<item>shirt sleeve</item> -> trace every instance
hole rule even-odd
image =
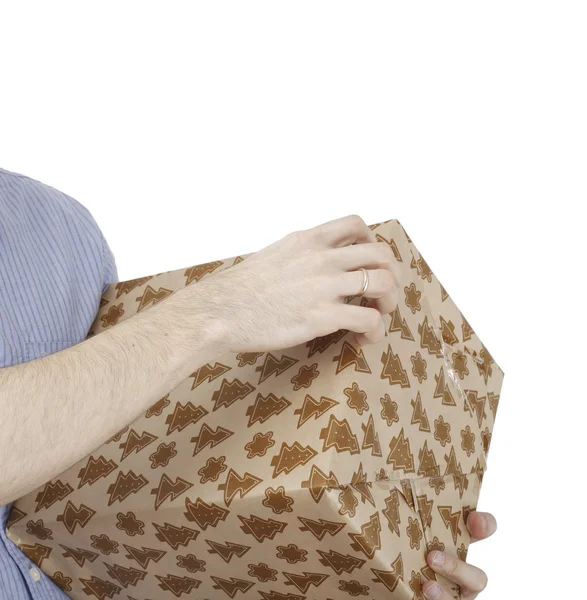
[[[114,255],[104,236],[102,235],[103,265],[103,270],[104,276],[102,294],[105,293],[108,286],[119,281],[117,267]]]

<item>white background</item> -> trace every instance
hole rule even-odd
[[[468,559],[490,576],[483,600],[580,597],[584,583],[586,412],[584,296],[586,247],[583,208],[587,193],[587,10],[584,2],[415,2],[265,2],[19,2],[3,2],[0,18],[0,167],[30,176],[68,193],[90,209],[115,253],[121,280],[254,251],[292,231],[356,212],[369,223],[397,217],[506,374],[478,510],[493,511],[499,524],[495,536],[471,546]]]

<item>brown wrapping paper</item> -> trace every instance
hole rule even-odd
[[[227,353],[212,364],[203,365],[127,427],[61,475],[14,503],[7,535],[73,599],[163,600],[172,598],[286,600],[352,598],[411,600],[423,598],[421,584],[435,577],[459,599],[459,588],[427,567],[425,554],[435,548],[465,560],[470,541],[465,518],[477,506],[504,374],[396,219],[370,226],[380,242],[390,244],[401,271],[399,305],[385,317],[386,337],[378,343],[359,347],[346,329],[279,352]],[[181,289],[249,257],[245,255],[110,285],[88,336],[98,334]],[[363,304],[366,299],[353,296],[346,301]]]

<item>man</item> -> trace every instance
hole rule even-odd
[[[342,328],[354,331],[359,344],[376,342],[385,335],[382,315],[394,309],[394,261],[389,247],[376,241],[371,231],[357,214],[337,219],[311,229],[293,232],[232,267],[187,287],[103,333],[85,340],[106,287],[119,279],[114,257],[91,213],[73,198],[29,177],[0,169],[0,413],[3,417],[0,436],[0,600],[54,600],[68,597],[5,536],[11,503],[70,467],[149,408],[154,402],[189,376],[193,370],[226,352],[259,352],[294,346]],[[449,556],[438,566],[432,560],[439,552],[428,553],[429,565],[461,586],[464,600],[474,599],[487,583],[483,570]],[[496,521],[490,513],[471,512],[467,524],[474,540],[484,539],[496,530]],[[369,304],[365,307],[346,304],[343,299],[360,291],[364,281]],[[427,598],[447,600],[453,596],[429,582],[425,590]]]

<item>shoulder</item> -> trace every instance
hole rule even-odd
[[[47,213],[52,210],[56,216],[63,218],[81,218],[87,225],[99,230],[97,223],[88,209],[76,199],[50,185],[26,175],[0,168],[0,199],[11,199],[13,208],[25,208],[29,209],[44,208],[42,212]],[[36,214],[36,210],[28,214],[32,217]]]
[[[5,233],[9,238],[11,231],[14,238],[31,239],[40,235],[49,239],[52,246],[61,253],[66,252],[75,255],[80,255],[100,264],[104,276],[103,283],[109,283],[118,278],[114,256],[98,224],[89,209],[70,195],[48,184],[26,175],[0,168],[0,216],[5,224]],[[17,244],[19,239],[14,239],[12,243]]]

